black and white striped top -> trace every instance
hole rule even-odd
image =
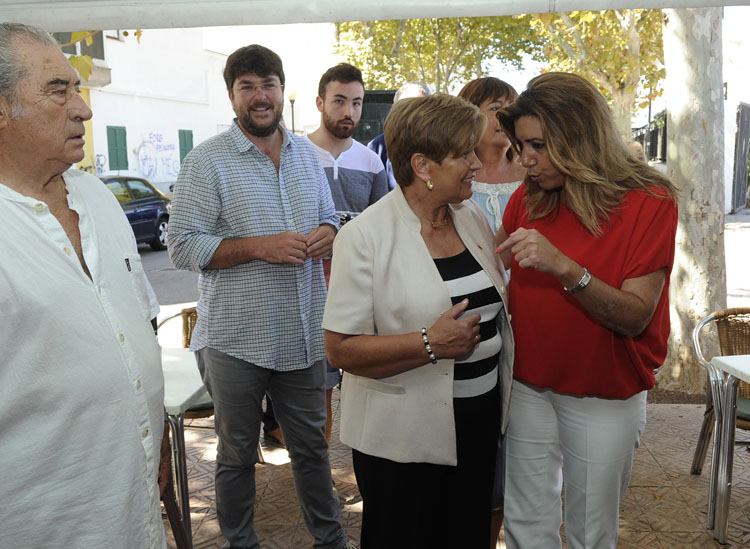
[[[454,305],[465,298],[469,300],[468,308],[460,318],[480,314],[480,342],[468,357],[455,361],[454,372],[454,398],[469,398],[482,395],[492,390],[497,385],[499,356],[502,343],[496,319],[504,307],[501,297],[490,279],[467,249],[453,257],[434,259],[439,272],[444,281]]]

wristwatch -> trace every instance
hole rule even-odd
[[[576,286],[570,288],[564,287],[567,292],[571,294],[575,294],[583,290],[587,287],[591,280],[591,275],[588,270],[584,266],[584,272],[582,276],[578,282]]]

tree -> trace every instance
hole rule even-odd
[[[436,91],[447,93],[456,85],[486,74],[488,60],[498,58],[518,68],[522,68],[522,54],[527,53],[534,55],[540,53],[538,36],[529,32],[531,16],[504,16],[498,17],[426,19],[395,20],[337,23],[338,53],[363,71],[366,89],[394,89],[408,81],[422,81],[435,86]]]
[[[338,52],[363,70],[366,87],[373,89],[396,88],[406,81],[419,80],[434,84],[437,91],[449,92],[453,86],[486,74],[488,61],[498,59],[519,69],[523,67],[524,54],[549,64],[547,70],[559,70],[577,73],[596,84],[609,101],[624,139],[629,140],[632,113],[663,93],[659,83],[664,77],[661,10],[629,9],[631,10],[583,11],[516,16],[351,22],[337,24]]]
[[[681,190],[675,259],[671,281],[670,294],[672,331],[669,355],[656,380],[662,388],[696,393],[704,387],[705,373],[693,354],[691,331],[711,311],[726,308],[726,273],[724,239],[724,127],[724,101],[715,99],[723,97],[722,56],[722,8],[669,9],[665,29],[666,84],[670,99],[667,128],[667,157],[668,175]],[[703,348],[707,356],[718,354],[718,341],[714,335]]]
[[[630,141],[631,118],[635,109],[644,107],[647,102],[662,94],[659,82],[664,78],[662,30],[662,10],[628,9],[630,10],[584,11],[539,14],[532,17],[532,27],[545,38],[543,52],[552,69],[577,73],[595,84],[610,102],[619,129],[624,139]]]

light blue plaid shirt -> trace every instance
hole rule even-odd
[[[175,188],[168,237],[170,257],[176,268],[199,272],[198,321],[191,340],[191,351],[209,347],[264,368],[283,371],[305,368],[324,358],[323,334],[321,324],[326,292],[321,261],[308,259],[301,265],[256,260],[223,269],[205,270],[223,238],[267,236],[289,231],[305,234],[324,223],[339,227],[326,177],[313,146],[306,139],[288,134],[284,129],[278,174],[271,159],[259,151],[243,133],[235,121],[230,129],[200,144],[185,158]]]

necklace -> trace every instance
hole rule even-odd
[[[432,227],[438,229],[447,226],[448,222],[448,218],[446,218],[440,221],[431,221]]]

